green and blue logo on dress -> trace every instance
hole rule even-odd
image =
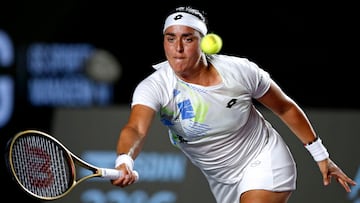
[[[209,107],[209,105],[204,99],[202,95],[207,93],[203,89],[195,87],[185,83],[178,83],[178,87],[173,90],[173,100],[166,106],[162,107],[160,112],[161,122],[171,130],[171,136],[172,140],[177,138],[177,141],[186,142],[187,139],[197,139],[201,137],[206,135],[206,133],[210,128],[208,125],[204,124]]]

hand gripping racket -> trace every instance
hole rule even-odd
[[[79,183],[90,178],[99,177],[110,179],[116,179],[120,177],[121,173],[119,170],[106,168],[100,168],[92,165],[82,160],[72,153],[63,145],[53,137],[43,132],[35,130],[26,130],[18,133],[10,140],[6,157],[8,163],[7,164],[16,182],[28,193],[36,198],[44,200],[54,200],[63,197],[67,194]],[[91,174],[77,179],[76,174],[76,166],[82,167],[92,172]],[[137,176],[138,180],[138,174],[135,170],[134,172]]]

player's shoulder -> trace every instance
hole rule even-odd
[[[155,70],[159,70],[163,68],[170,67],[169,63],[166,59],[165,61],[160,62],[153,65],[152,66]]]
[[[217,54],[215,55],[210,56],[210,61],[213,62],[233,63],[238,64],[242,64],[244,65],[250,63],[250,60],[248,58],[244,57],[242,57],[234,55]]]
[[[239,71],[237,72],[249,71],[255,67],[258,66],[253,62],[248,59],[248,58],[231,55],[214,55],[209,58],[211,63],[218,69],[221,69],[225,71],[230,71],[234,73],[234,72]]]
[[[171,84],[175,77],[174,78],[174,74],[168,62],[169,61],[164,61],[151,66],[155,69],[155,71],[142,80],[141,83],[149,85],[158,86],[164,86],[170,84]]]
[[[167,61],[163,61],[153,65],[152,66],[155,70],[154,75],[165,75],[166,77],[170,77],[169,76],[174,74],[174,73],[168,61],[166,60]]]

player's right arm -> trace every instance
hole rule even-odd
[[[135,177],[133,173],[132,174],[133,165],[131,165],[131,161],[135,159],[139,154],[143,146],[144,142],[154,118],[156,113],[153,109],[143,105],[138,104],[133,106],[130,112],[129,118],[127,122],[120,132],[117,144],[117,152],[118,156],[123,156],[122,158],[125,162],[117,165],[117,169],[121,170],[124,175],[116,180],[111,180],[112,184],[122,187],[124,187],[135,182]]]

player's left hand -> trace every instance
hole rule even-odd
[[[322,161],[319,161],[318,164],[319,167],[323,177],[323,182],[325,186],[329,185],[331,183],[331,179],[334,178],[337,182],[341,184],[341,185],[346,191],[347,192],[351,192],[350,185],[353,186],[357,184],[357,183],[346,175],[330,158],[329,158]]]

